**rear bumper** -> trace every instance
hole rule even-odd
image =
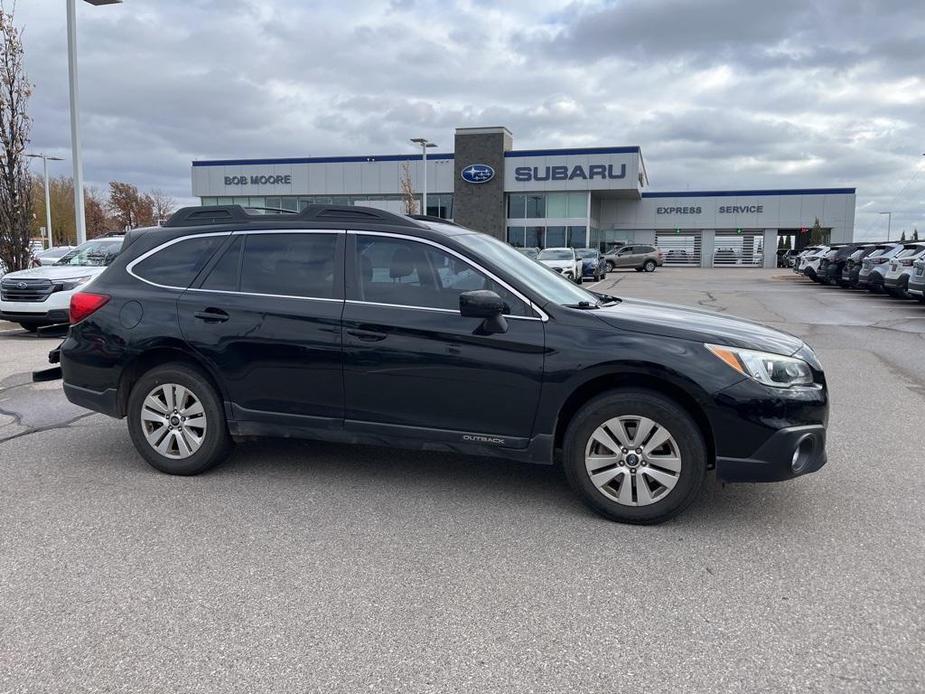
[[[918,297],[922,297],[925,296],[925,278],[921,277],[917,278],[914,277],[910,279],[907,288],[907,292],[911,295]]]
[[[728,482],[773,482],[786,480],[816,471],[825,465],[827,461],[825,446],[825,427],[820,425],[790,427],[777,431],[753,454],[747,458],[716,457],[716,473],[718,479]]]
[[[118,391],[114,388],[106,389],[102,391],[96,391],[64,382],[63,387],[65,395],[70,402],[81,407],[105,414],[115,418],[121,418],[118,403]]]
[[[882,287],[884,283],[884,278],[882,274],[871,272],[865,276],[863,273],[859,275],[858,285],[864,287]]]
[[[884,280],[884,286],[888,288],[905,290],[908,286],[909,278],[908,274],[903,274],[896,277],[886,277]]]

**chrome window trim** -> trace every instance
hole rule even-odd
[[[183,291],[188,288],[157,283],[144,278],[134,272],[135,266],[143,261],[168,247],[187,240],[202,238],[222,236],[230,236],[233,232],[227,231],[225,232],[212,232],[200,234],[193,234],[176,238],[161,244],[151,249],[129,263],[126,267],[126,272],[133,277],[149,285],[161,288],[178,290]]]
[[[270,298],[291,299],[329,302],[344,303],[344,299],[321,297],[314,297],[263,293],[222,290],[195,288],[188,288],[183,291],[206,293],[214,293],[239,296],[254,296]]]
[[[193,239],[220,236],[259,234],[316,234],[320,233],[329,234],[346,234],[345,230],[339,229],[320,229],[314,230],[304,229],[253,230],[238,230],[197,234],[191,234],[168,241],[146,252],[128,264],[125,269],[131,276],[149,285],[161,288],[183,291],[212,291],[221,293],[290,298],[330,301],[344,301],[340,299],[335,299],[319,297],[307,297],[287,295],[218,290],[206,290],[155,283],[140,276],[133,271],[135,265],[174,244]]]
[[[354,300],[346,299],[347,304],[378,306],[388,308],[399,308],[403,309],[445,313],[458,316],[461,316],[459,309],[451,309],[432,307],[427,307],[388,303],[359,300]],[[504,314],[504,319],[509,320],[541,321],[540,317],[528,316],[519,316]]]
[[[354,230],[347,230],[349,235],[366,235],[381,236],[413,241],[426,244],[437,248],[458,258],[477,270],[481,272],[508,290],[523,302],[538,315],[534,317],[526,316],[514,316],[505,314],[505,319],[514,319],[539,320],[545,322],[549,320],[548,315],[520,292],[488,270],[477,263],[472,259],[456,251],[431,240],[399,233],[374,231]],[[458,310],[446,309],[435,309],[427,307],[397,305],[393,304],[381,304],[377,302],[369,302],[357,300],[348,300],[348,303],[355,303],[390,306],[399,306],[405,308],[445,311],[459,314]]]

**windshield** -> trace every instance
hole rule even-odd
[[[538,256],[538,260],[570,260],[574,259],[574,252],[570,249],[554,248],[552,249],[545,249],[540,252]]]
[[[579,258],[595,258],[597,255],[597,251],[594,249],[580,249],[576,252]]]
[[[57,266],[65,265],[70,266],[108,266],[118,254],[122,245],[122,238],[114,238],[110,239],[101,239],[89,241],[70,251],[54,264]]]
[[[592,306],[598,305],[599,298],[560,275],[547,269],[526,257],[504,242],[484,234],[472,233],[454,236],[454,240],[504,268],[539,296],[553,303],[565,306],[586,303]]]

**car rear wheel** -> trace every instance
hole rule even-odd
[[[143,375],[136,383],[129,398],[127,417],[130,434],[136,448],[149,464],[163,472],[176,475],[194,475],[205,471],[226,459],[233,444],[228,433],[221,400],[210,382],[197,370],[181,363],[170,363],[155,368]]]
[[[656,262],[653,260],[649,260],[644,263],[643,268],[644,272],[654,272],[656,268]]]
[[[37,332],[39,325],[34,323],[18,323],[22,328],[27,331],[33,333]]]
[[[703,483],[707,465],[707,449],[699,429],[687,412],[672,400],[654,392],[635,390],[613,392],[598,396],[583,406],[570,422],[564,441],[563,459],[565,472],[569,483],[587,505],[604,516],[615,521],[638,524],[655,524],[670,519],[684,510],[696,497]]]

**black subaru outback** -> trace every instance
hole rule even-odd
[[[182,209],[163,228],[128,233],[118,259],[71,302],[69,333],[59,353],[65,392],[72,402],[127,421],[137,451],[156,469],[183,476],[202,472],[226,459],[236,438],[255,435],[308,437],[339,442],[450,450],[548,464],[560,459],[572,486],[588,505],[612,520],[654,524],[678,514],[695,498],[709,469],[726,481],[778,481],[815,471],[824,465],[828,399],[823,371],[812,350],[797,337],[720,314],[590,292],[541,267],[500,240],[452,224],[357,207],[312,206],[297,215],[267,215],[229,206]]]

